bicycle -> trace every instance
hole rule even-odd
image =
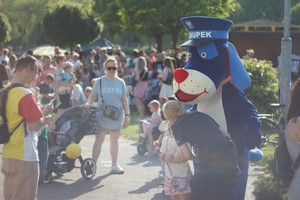
[[[261,122],[261,125],[260,130],[262,135],[261,138],[261,143],[260,148],[265,147],[267,143],[277,146],[284,136],[285,126],[285,121],[280,108],[285,107],[285,105],[276,103],[273,103],[269,104],[271,107],[279,109],[280,117],[279,122],[278,122],[273,118],[273,114],[258,114],[258,117]]]

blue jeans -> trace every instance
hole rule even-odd
[[[40,173],[38,182],[38,186],[40,186],[43,182],[44,177],[46,170],[47,162],[49,154],[48,147],[48,140],[44,138],[40,137],[38,139],[38,146],[37,144],[39,159],[39,165]]]

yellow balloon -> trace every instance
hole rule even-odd
[[[75,159],[79,157],[81,154],[81,148],[78,144],[74,143],[72,143],[68,145],[65,150],[66,154],[67,157],[71,159]]]

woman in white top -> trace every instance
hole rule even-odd
[[[162,81],[162,84],[161,89],[159,95],[160,104],[162,105],[164,103],[164,99],[162,99],[173,95],[172,82],[173,79],[174,65],[171,57],[166,57],[163,61],[163,67],[164,67],[162,72],[160,71],[157,72],[160,74],[158,74]]]
[[[300,99],[300,80],[298,79],[295,84],[290,101],[287,114],[287,120],[285,120],[289,123],[287,124],[285,136],[286,136],[287,147],[292,160],[294,162],[297,157],[300,153]],[[300,196],[300,166],[296,171],[294,175],[294,177],[288,189],[288,199],[291,200],[298,200]]]

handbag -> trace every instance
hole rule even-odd
[[[108,105],[107,107],[106,105],[103,112],[104,116],[105,116],[113,120],[118,120],[121,114],[121,111],[117,108],[113,106]]]
[[[167,162],[166,163],[167,167],[168,166],[170,173],[172,177],[171,180],[171,186],[176,190],[184,190],[188,187],[189,183],[189,178],[187,177],[174,177],[172,174],[172,172]],[[167,141],[166,146],[166,150],[167,148],[168,141],[170,136],[169,135]],[[189,167],[188,170],[190,171]]]
[[[162,82],[168,85],[171,85],[173,80],[173,73],[169,72],[166,80]]]
[[[113,106],[109,105],[106,106],[104,103],[104,101],[101,90],[101,78],[100,81],[100,93],[102,101],[103,107],[104,105],[103,111],[103,115],[113,120],[118,120],[120,118],[121,112],[119,109]]]

